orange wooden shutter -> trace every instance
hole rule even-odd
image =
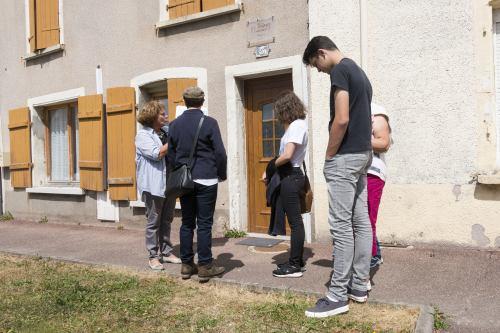
[[[103,95],[94,95],[79,97],[78,102],[79,138],[79,158],[80,180],[80,187],[87,190],[100,191],[104,191],[104,180],[103,131],[104,133],[103,124]]]
[[[35,4],[35,0],[29,0],[29,21],[30,35],[28,39],[30,45],[30,49],[33,53],[36,49],[36,17]]]
[[[201,0],[169,0],[168,9],[169,15],[169,19],[173,19],[184,16],[201,12]]]
[[[217,8],[227,6],[233,4],[234,4],[234,0],[202,0],[202,11],[206,11]]]
[[[136,183],[135,144],[136,127],[135,96],[135,92],[134,88],[128,87],[107,88],[107,107],[106,105],[107,123],[108,185],[111,200],[137,200]]]
[[[185,105],[184,103],[183,96],[182,96],[185,89],[192,86],[197,86],[197,79],[192,79],[181,78],[177,79],[167,79],[168,109],[169,121],[174,121],[176,113],[176,109],[178,105]]]
[[[59,11],[58,0],[35,0],[35,9],[36,15],[35,19],[36,23],[36,49],[43,49],[60,43]]]
[[[26,188],[32,186],[31,169],[32,171],[31,154],[31,135],[30,131],[31,125],[29,108],[25,107],[23,108],[15,109],[9,111],[9,125],[8,125],[10,137],[10,150],[11,158],[10,171],[11,185],[15,188]]]

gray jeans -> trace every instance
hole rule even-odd
[[[366,292],[366,285],[369,278],[372,242],[372,233],[367,204],[367,171],[371,163],[372,158],[371,151],[368,152],[336,155],[331,159],[325,161],[324,172],[328,188],[329,202],[329,223],[334,245],[333,255],[334,259],[332,277],[327,296],[332,299],[343,301],[347,301],[347,287]]]
[[[147,222],[145,234],[146,242],[146,247],[149,254],[149,258],[154,258],[163,255],[168,255],[172,250],[172,244],[170,239],[171,229],[171,224],[173,220],[176,201],[176,198],[168,199],[152,195],[148,192],[143,192],[142,197],[146,207],[146,212]]]

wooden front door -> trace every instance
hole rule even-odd
[[[269,161],[279,154],[280,140],[284,132],[283,126],[276,120],[273,109],[273,104],[279,94],[285,90],[293,90],[291,74],[282,75],[264,78],[245,81],[246,129],[248,184],[248,209],[249,213],[248,220],[248,232],[267,233],[268,229],[271,209],[266,206],[266,190],[265,185],[261,180],[262,175]]]

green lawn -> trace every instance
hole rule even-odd
[[[316,300],[289,294],[260,294],[233,287],[224,287],[170,278],[161,273],[136,273],[128,271],[95,268],[83,265],[71,264],[48,260],[0,255],[0,332],[239,332],[412,332],[419,310],[385,305],[352,305],[349,314],[323,320],[307,319],[303,311]]]

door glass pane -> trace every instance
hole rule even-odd
[[[283,135],[285,131],[284,132],[284,127],[279,121],[275,120],[275,137],[277,138],[281,138]]]
[[[280,151],[280,144],[281,140],[280,139],[276,139],[275,142],[275,156],[277,156],[283,153],[283,152]]]
[[[271,158],[275,156],[274,153],[273,141],[271,140],[263,140],[263,157],[271,157]]]
[[[271,121],[267,121],[262,123],[262,137],[265,138],[273,138],[273,122]]]
[[[67,108],[57,109],[58,110],[49,111],[50,125],[50,151],[51,173],[51,180],[56,181],[69,181],[69,157],[67,125]]]
[[[262,107],[262,121],[271,120],[274,118],[273,115],[273,103],[267,103],[269,104],[264,104]]]

